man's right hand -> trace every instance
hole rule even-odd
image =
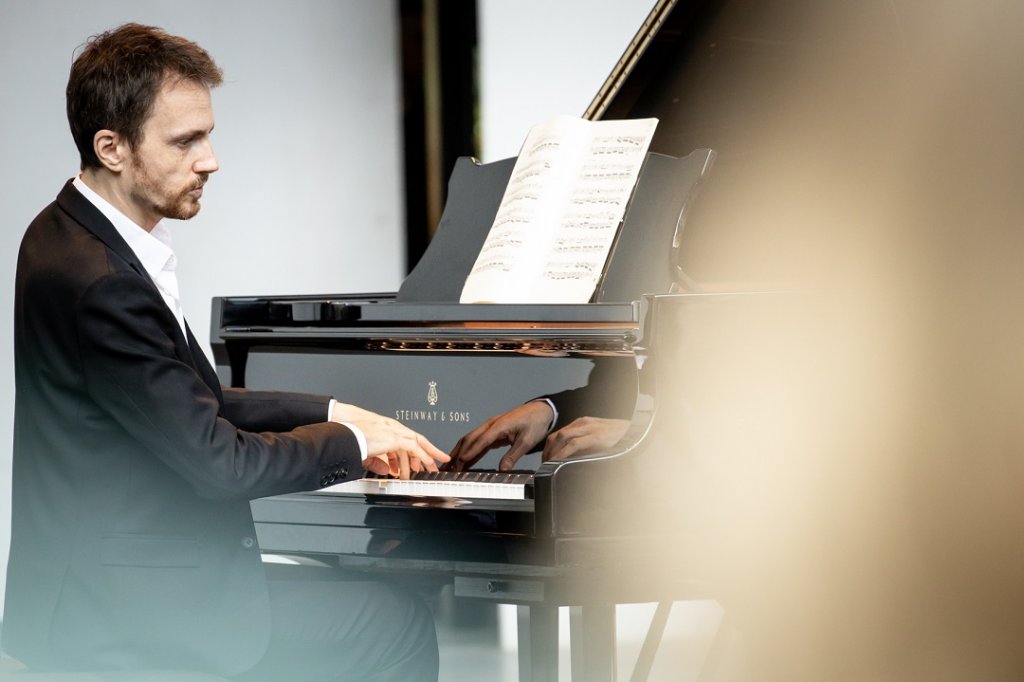
[[[425,437],[398,421],[352,405],[336,402],[331,415],[331,421],[350,423],[361,430],[366,439],[367,456],[363,463],[364,468],[375,474],[395,476],[407,480],[411,472],[438,471],[437,463],[447,463],[450,457],[435,446]]]

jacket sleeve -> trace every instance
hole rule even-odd
[[[222,415],[229,421],[240,429],[251,431],[286,431],[304,425],[327,421],[330,397],[326,396],[278,391],[261,391],[236,388],[222,387],[223,400]]]
[[[157,457],[191,484],[199,494],[207,497],[252,498],[316,488],[340,480],[357,477],[361,472],[359,446],[353,433],[343,425],[322,421],[327,409],[324,398],[298,396],[280,403],[289,406],[283,419],[268,417],[275,407],[268,393],[259,393],[243,397],[233,392],[222,413],[219,398],[190,364],[179,357],[175,347],[173,321],[157,291],[136,272],[120,272],[101,277],[87,289],[75,307],[79,350],[85,390],[99,410],[96,418],[113,420],[138,447],[141,455]]]
[[[634,359],[611,357],[595,359],[587,384],[581,387],[543,396],[552,401],[558,412],[558,417],[552,431],[559,429],[578,418],[586,416],[608,418],[629,419],[633,414],[635,408],[637,393],[637,372]]]

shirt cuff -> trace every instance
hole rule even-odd
[[[368,448],[365,435],[360,428],[349,422],[335,422],[341,424],[346,427],[352,432],[356,439],[360,450],[361,461],[365,461],[368,455]],[[332,398],[329,403],[327,420],[331,422],[331,416],[333,413],[333,409],[337,401]]]
[[[542,397],[543,398],[537,398],[528,402],[540,401],[545,402],[551,408],[552,412],[552,419],[547,429],[549,434],[557,422],[558,418],[558,411],[554,403],[550,399]]]

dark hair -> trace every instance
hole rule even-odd
[[[222,83],[222,72],[206,51],[191,41],[168,34],[159,28],[129,23],[90,38],[72,65],[66,92],[67,113],[72,135],[81,157],[82,169],[102,166],[93,149],[93,138],[99,130],[108,129],[123,135],[131,147],[135,147],[141,140],[143,126],[149,115],[159,90],[166,80],[175,77],[212,87]]]

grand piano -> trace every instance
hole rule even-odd
[[[521,680],[557,680],[557,608],[571,606],[573,679],[615,679],[614,604],[714,597],[712,575],[693,539],[709,532],[688,492],[699,498],[698,464],[707,454],[708,375],[732,367],[757,345],[753,331],[775,317],[776,296],[758,292],[792,265],[784,256],[785,229],[772,234],[771,187],[784,187],[778,172],[835,139],[837,99],[810,106],[796,94],[805,81],[829,85],[834,75],[868,74],[899,48],[892,3],[729,0],[660,0],[585,113],[587,119],[658,117],[659,126],[606,274],[592,303],[581,305],[459,305],[458,291],[489,226],[514,159],[483,165],[462,158],[453,172],[445,211],[431,246],[398,292],[352,295],[227,297],[213,300],[212,345],[222,379],[236,386],[319,391],[399,419],[448,449],[473,426],[530,398],[569,389],[623,394],[631,405],[631,428],[613,450],[569,461],[536,463],[509,476],[494,472],[500,452],[490,454],[460,480],[358,483],[359,488],[289,495],[253,501],[253,513],[263,552],[317,558],[334,566],[399,574],[453,585],[455,596],[519,604]],[[660,608],[633,677],[645,679],[665,615]],[[727,400],[717,396],[715,420],[728,422]]]

